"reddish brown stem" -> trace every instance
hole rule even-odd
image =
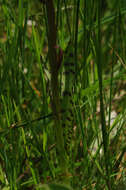
[[[57,46],[56,44],[57,38],[56,26],[55,21],[55,11],[54,7],[53,0],[47,0],[46,3],[46,7],[48,23],[48,37],[49,55],[49,61],[51,72],[51,80],[52,98],[52,109],[54,116],[54,128],[56,139],[57,151],[58,149],[60,163],[63,167],[65,170],[66,161],[64,145],[63,133],[61,124],[60,107],[59,87],[58,76],[58,72],[59,62],[57,58],[58,57],[56,48]]]

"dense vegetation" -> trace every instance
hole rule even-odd
[[[125,21],[126,17],[126,0],[95,0],[35,0],[18,0],[0,0],[0,105],[0,189],[9,190],[41,189],[45,190],[52,189],[66,190],[70,189],[83,190],[99,190],[103,189],[108,190],[120,190],[126,188],[126,145],[125,141],[126,135],[126,94],[125,90],[126,84],[126,25]]]

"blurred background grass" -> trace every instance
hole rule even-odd
[[[48,38],[47,33],[48,27],[48,23],[45,4],[40,1],[15,0],[7,1],[0,0],[0,5],[0,108],[0,161],[1,165],[0,170],[0,185],[2,189],[42,189],[40,184],[47,183],[58,182],[65,183],[69,181],[69,183],[73,189],[116,189],[125,188],[125,118],[126,94],[125,90],[126,84],[126,66],[125,62],[126,54],[126,37],[125,33],[126,29],[125,17],[126,9],[126,0],[117,1],[113,0],[109,1],[82,1],[76,0],[72,1],[58,0],[54,1],[54,6],[56,15],[57,31],[57,43],[64,51],[67,46],[69,39],[72,38],[75,43],[76,77],[74,89],[76,93],[73,96],[75,105],[74,107],[76,124],[73,131],[74,135],[74,150],[70,153],[72,158],[68,165],[70,176],[64,176],[60,167],[58,160],[59,154],[57,154],[55,147],[56,141],[54,133],[53,120],[52,116],[43,120],[38,118],[51,113],[51,92],[50,73],[48,49]],[[100,103],[103,103],[104,107],[100,107]],[[62,77],[62,68],[59,75]],[[61,81],[62,86],[65,81]]]

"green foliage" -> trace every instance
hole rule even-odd
[[[74,189],[78,190],[83,189],[94,189],[98,190],[103,189],[109,189],[109,190],[125,188],[126,181],[125,176],[125,152],[126,148],[125,139],[126,134],[125,130],[126,122],[126,100],[125,95],[126,67],[125,63],[126,55],[126,38],[125,31],[126,25],[125,21],[126,17],[126,1],[122,0],[118,1],[112,0],[100,1],[82,1],[76,0],[72,1],[58,0],[54,1],[55,19],[56,28],[51,27],[48,18],[47,5],[44,1],[12,0],[1,0],[0,3],[0,104],[0,189],[17,190],[24,189],[70,189],[69,186],[59,184],[68,184]],[[53,33],[56,38],[56,46],[51,46],[54,39]],[[65,91],[69,92],[70,96],[63,96]],[[69,141],[70,148],[66,148],[66,141]],[[65,129],[62,127],[65,123]]]
[[[71,190],[73,189],[65,185],[57,184],[50,184],[48,185],[41,185],[39,186],[41,190]]]

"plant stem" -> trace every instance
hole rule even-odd
[[[49,55],[49,61],[51,73],[51,79],[52,101],[52,109],[54,117],[54,130],[56,138],[57,150],[59,154],[59,159],[60,165],[64,171],[65,169],[66,171],[66,161],[64,145],[63,133],[61,125],[60,106],[59,88],[58,73],[58,64],[59,64],[57,60],[56,46],[57,36],[55,20],[55,11],[53,3],[53,0],[51,0],[46,2],[46,8],[48,24],[48,37]]]

